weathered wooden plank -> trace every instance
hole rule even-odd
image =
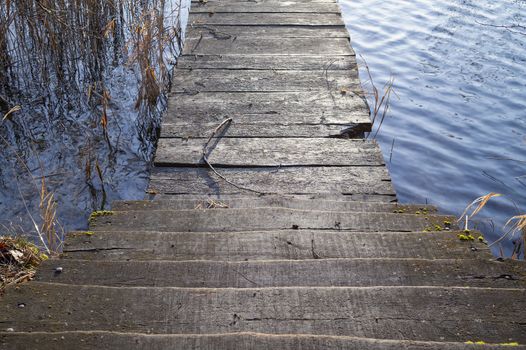
[[[295,139],[255,138],[226,138],[224,139],[217,139],[208,146],[206,154],[209,162],[217,166],[248,167],[299,166],[380,166],[385,164],[381,151],[377,143],[360,140],[352,140],[329,138]],[[155,161],[156,166],[205,166],[202,152],[208,140],[202,139],[168,139],[164,138],[159,140]]]
[[[172,349],[176,343],[178,349],[204,349],[208,350],[219,349],[260,350],[276,349],[285,350],[317,350],[321,349],[330,350],[403,350],[472,350],[484,348],[489,348],[493,350],[510,350],[510,345],[470,345],[463,342],[434,342],[399,340],[386,340],[336,336],[298,335],[283,335],[248,333],[216,334],[182,335],[172,334],[168,335],[160,334],[137,334],[96,331],[81,331],[77,332],[26,332],[0,332],[0,345],[10,350],[18,350],[37,349],[42,350],[71,349],[82,350],[103,349],[119,349],[154,350]],[[520,345],[512,347],[516,350],[525,350],[526,346]]]
[[[376,195],[360,194],[348,195],[333,193],[320,193],[318,194],[278,194],[275,196],[283,196],[300,200],[327,201],[325,200],[334,201],[363,202],[372,204],[377,203],[389,204],[392,203],[396,204],[397,202],[396,196],[392,195]],[[209,199],[220,200],[234,200],[240,198],[253,198],[268,197],[273,195],[268,195],[262,196],[256,193],[230,194],[224,194],[216,193],[208,195],[188,194],[164,194],[147,191],[148,197],[146,200],[164,201],[163,200],[171,201],[176,200],[193,200],[197,203],[201,201]]]
[[[437,215],[403,215],[392,213],[339,212],[329,211],[311,211],[282,208],[245,208],[241,209],[204,209],[168,211],[170,210],[148,211],[113,212],[113,215],[98,216],[90,220],[90,229],[101,231],[120,231],[125,230],[162,231],[169,232],[174,230],[184,232],[249,231],[291,229],[336,229],[362,232],[405,231],[415,231],[432,230],[437,224],[443,227],[445,221],[452,221],[453,217]]]
[[[248,55],[353,55],[354,53],[350,45],[348,38],[277,38],[255,37],[219,37],[215,36],[204,36],[196,38],[188,38],[185,42],[182,54],[215,55],[233,54]]]
[[[353,94],[344,94],[332,95],[324,90],[314,92],[290,92],[274,93],[270,92],[264,93],[251,92],[227,93],[221,92],[201,93],[195,94],[179,93],[171,94],[168,100],[168,112],[164,117],[164,123],[186,123],[197,124],[205,122],[214,122],[219,124],[228,117],[234,117],[239,122],[246,122],[262,120],[267,123],[300,122],[307,124],[337,124],[346,125],[350,123],[361,124],[370,124],[369,109],[365,99]]]
[[[304,210],[341,211],[372,212],[389,212],[405,214],[418,214],[437,213],[437,208],[430,205],[413,205],[394,203],[368,202],[348,201],[342,199],[314,199],[298,198],[289,196],[269,195],[271,196],[247,197],[229,197],[218,200],[211,198],[203,198],[161,199],[153,201],[144,200],[136,201],[116,201],[112,202],[112,210],[117,211],[146,210],[168,210],[204,208],[213,207],[213,202],[218,206],[222,206],[226,208],[246,208],[269,207],[280,207]]]
[[[339,5],[335,2],[317,2],[295,1],[276,1],[270,2],[250,1],[211,1],[204,3],[192,2],[191,13],[203,13],[207,14],[212,13],[329,13],[340,14],[340,10]]]
[[[241,169],[231,168],[221,170],[221,174],[237,185],[266,193],[303,194],[318,194],[322,193],[345,194],[364,194],[395,195],[386,169],[382,167],[318,167],[276,168]],[[155,168],[152,173],[150,190],[159,193],[184,194],[234,194],[247,192],[228,184],[206,169],[197,168],[193,169],[175,168]]]
[[[275,13],[190,13],[188,24],[193,25],[242,25],[246,26],[277,25],[319,26],[343,26],[344,24],[340,13]]]
[[[12,328],[17,331],[36,331],[110,330],[124,332],[143,332],[169,334],[185,334],[247,332],[286,334],[300,333],[355,336],[383,339],[398,339],[444,341],[464,341],[468,339],[483,339],[488,342],[526,342],[526,317],[522,311],[526,306],[526,289],[456,288],[428,287],[321,288],[199,289],[71,286],[33,282],[18,289],[9,288],[0,307],[0,323],[6,328]]]
[[[425,286],[509,288],[526,288],[526,273],[521,263],[491,261],[478,259],[444,260],[409,259],[328,259],[264,261],[250,262],[196,261],[177,262],[163,261],[100,261],[64,259],[46,261],[39,269],[35,280],[43,282],[78,285],[129,286],[156,287],[213,288],[294,287],[319,287],[342,286],[348,287],[387,286]],[[61,273],[55,273],[58,267],[62,268]]]
[[[286,70],[279,71],[265,70],[241,70],[234,72],[230,70],[203,70],[199,69],[189,70],[180,69],[175,72],[173,86],[175,92],[272,92],[325,91],[334,94],[349,94],[355,91],[362,92],[359,80],[352,71],[308,71]]]
[[[247,116],[235,117],[233,122],[220,133],[222,138],[235,137],[257,137],[261,138],[270,137],[276,138],[283,137],[308,138],[327,137],[362,138],[364,132],[370,131],[371,127],[370,123],[352,124],[344,125],[326,124],[308,123],[307,117],[298,116],[305,121],[297,123],[281,123],[267,122],[263,119],[268,115],[253,115]],[[161,131],[161,138],[209,138],[222,121],[218,117],[217,122],[209,123],[163,123]],[[257,119],[258,116],[262,118]]]
[[[459,232],[450,231],[434,232],[379,232],[371,233],[315,230],[317,231],[299,230],[205,233],[193,232],[155,232],[128,230],[107,232],[97,231],[90,235],[82,233],[69,234],[64,246],[64,259],[112,260],[162,260],[177,261],[202,260],[239,261],[285,259],[289,260],[359,258],[403,258],[448,259],[454,257],[458,259],[492,258],[489,248],[477,240],[473,242],[461,242],[457,236]]]
[[[278,4],[282,1],[280,0],[206,0],[206,3],[211,4],[223,3],[224,2],[225,4],[230,3],[255,3],[253,2],[268,4]],[[339,1],[337,0],[302,0],[302,2],[307,3],[336,3]],[[203,0],[191,0],[191,4],[198,3],[203,3]],[[292,0],[295,1],[300,1],[298,0]]]
[[[186,38],[198,38],[202,36],[211,36],[220,39],[229,39],[245,37],[254,39],[267,37],[274,38],[350,38],[348,30],[343,26],[318,26],[316,27],[308,26],[303,27],[301,26],[237,26],[233,25],[229,26],[202,25],[192,25],[187,28]]]
[[[351,77],[358,77],[356,58],[355,56],[339,56],[329,55],[325,56],[321,55],[313,56],[292,56],[274,55],[270,56],[224,55],[219,56],[211,55],[184,55],[178,58],[177,67],[181,69],[233,69],[238,70],[242,69],[259,70],[301,70],[305,71],[312,70],[324,71],[343,70],[348,71]]]

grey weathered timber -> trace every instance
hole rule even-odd
[[[380,167],[273,167],[271,168],[228,168],[220,169],[221,174],[237,185],[270,194],[274,193],[293,194],[313,194],[326,193],[351,195],[355,194],[378,195],[395,195],[385,167]],[[159,193],[182,194],[200,194],[204,196],[208,194],[232,194],[247,193],[246,189],[242,190],[227,183],[211,171],[207,169],[195,168],[156,168],[152,173],[150,185],[150,191]]]
[[[116,286],[172,287],[201,288],[233,288],[318,286],[319,287],[342,286],[354,287],[365,286],[444,286],[510,288],[526,288],[526,273],[520,264],[477,259],[440,260],[436,259],[410,259],[335,259],[287,260],[244,262],[206,261],[186,261],[182,262],[164,261],[126,261],[56,260],[47,261],[39,270],[35,280],[42,282],[69,284]],[[55,273],[58,266],[64,268],[60,274]]]
[[[214,115],[218,115],[237,117],[255,115],[272,122],[279,122],[286,118],[290,121],[302,122],[302,116],[317,116],[317,123],[334,124],[343,124],[355,122],[355,118],[362,118],[361,122],[365,123],[365,118],[369,118],[369,110],[363,97],[352,94],[342,94],[334,95],[326,91],[305,92],[202,92],[194,94],[186,93],[175,93],[170,95],[168,106],[173,112],[167,115],[167,121],[181,120],[188,123],[199,122],[198,118]],[[314,119],[304,119],[313,123]],[[192,112],[199,116],[188,115]],[[357,112],[364,116],[357,117]],[[179,117],[174,118],[173,114]]]
[[[320,138],[300,139],[248,138],[244,139],[234,138],[217,139],[208,146],[206,152],[208,161],[217,166],[247,167],[310,166],[381,166],[385,164],[379,146],[375,143],[365,142],[361,140],[352,141],[343,139],[334,139]],[[159,166],[192,166],[205,165],[203,158],[203,151],[207,141],[203,139],[161,139],[158,144],[155,163]]]
[[[203,13],[207,14],[212,13],[295,13],[327,13],[340,14],[339,4],[335,2],[320,2],[298,1],[274,1],[270,2],[252,1],[209,1],[205,4],[193,1],[192,4],[192,13]]]
[[[333,95],[352,93],[361,89],[360,84],[350,72],[337,70],[331,71],[307,71],[287,70],[277,71],[269,70],[265,71],[259,70],[240,70],[233,74],[231,70],[205,70],[196,69],[188,71],[180,69],[174,78],[174,91],[195,93],[202,92],[286,92],[309,91],[327,91]]]
[[[233,118],[236,122],[253,123],[261,122],[279,124],[285,122],[310,124],[327,124],[346,125],[352,123],[360,126],[364,130],[369,128],[370,123],[369,110],[363,98],[352,94],[346,95],[339,94],[335,96],[325,91],[319,92],[271,92],[263,93],[251,92],[247,93],[203,92],[195,94],[183,93],[173,93],[168,100],[168,107],[170,111],[165,117],[165,123],[176,123],[182,125],[190,125],[206,122],[219,124],[228,117]]]
[[[483,338],[488,342],[526,342],[526,317],[522,311],[526,306],[526,289],[506,289],[449,287],[315,287],[224,289],[191,289],[183,288],[74,286],[34,282],[19,289],[12,288],[7,291],[0,306],[0,324],[18,331],[39,331],[110,330],[124,332],[179,334],[250,332],[285,334],[300,333],[431,341],[463,341],[474,338]]]
[[[432,350],[470,350],[481,349],[481,345],[470,345],[463,342],[435,342],[400,340],[387,340],[337,336],[293,335],[275,335],[251,333],[206,334],[194,335],[172,335],[125,333],[94,331],[85,332],[63,332],[49,333],[43,332],[21,333],[0,333],[0,349],[18,350],[37,349],[41,350],[72,349],[78,350],[107,349],[163,350],[170,349],[193,349],[208,350],[227,349],[250,350],[286,349],[318,350],[322,349],[329,350]],[[485,345],[483,349],[504,350],[509,350],[511,346],[501,345]],[[511,348],[518,350],[525,350],[526,346],[520,345]]]
[[[130,229],[143,230],[172,231],[176,228],[181,231],[195,232],[226,231],[275,230],[284,229],[335,229],[355,231],[422,231],[426,229],[430,230],[437,225],[443,228],[445,222],[451,223],[454,217],[439,215],[421,215],[385,213],[341,212],[328,211],[300,210],[285,208],[244,208],[242,209],[196,209],[171,211],[167,210],[149,211],[114,212],[113,215],[103,215],[90,220],[90,229],[106,231]]]
[[[116,201],[112,203],[112,210],[117,211],[148,210],[171,210],[203,208],[204,209],[212,207],[237,208],[280,207],[293,209],[308,210],[333,211],[372,212],[389,212],[405,214],[419,214],[436,213],[437,208],[429,205],[408,205],[396,203],[366,202],[337,200],[315,199],[298,198],[291,196],[274,196],[262,196],[225,198],[221,199],[206,198],[184,199],[177,196],[176,199],[168,200],[157,199],[154,201]]]
[[[461,242],[456,235],[460,233],[447,231],[435,232],[384,232],[366,233],[362,232],[297,230],[237,232],[190,232],[155,232],[127,230],[107,232],[97,231],[90,235],[79,233],[72,234],[65,243],[64,251],[66,259],[127,260],[170,260],[174,261],[199,260],[232,261],[286,259],[291,260],[357,258],[402,258],[447,259],[453,257],[458,259],[491,258],[488,247],[480,242]],[[142,244],[136,244],[138,239]]]
[[[329,26],[325,27],[321,26],[316,27],[302,26],[238,26],[234,25],[228,26],[201,25],[188,26],[186,36],[188,38],[199,38],[202,36],[211,36],[218,39],[231,39],[244,37],[261,38],[274,38],[278,40],[282,38],[349,38],[349,34],[347,30],[344,26]]]
[[[346,202],[360,202],[371,203],[396,204],[398,203],[394,195],[380,195],[352,194],[346,195],[335,193],[301,194],[288,194],[262,195],[255,193],[248,192],[241,194],[228,194],[216,193],[208,195],[196,194],[179,194],[175,196],[170,194],[165,194],[147,190],[147,194],[145,200],[149,201],[158,200],[162,201],[183,200],[191,200],[200,203],[208,201],[210,199],[222,201],[223,200],[231,200],[239,198],[256,198],[276,196],[293,199],[318,201],[323,200],[327,201]],[[291,208],[300,209],[317,209],[315,208],[296,208],[292,205]],[[183,209],[191,209],[196,207],[191,207],[189,208],[180,208]],[[330,211],[331,209],[327,208],[322,210]],[[290,206],[284,205],[285,208]]]
[[[343,26],[344,24],[340,14],[332,13],[324,13],[320,14],[316,13],[190,13],[189,20],[189,25],[233,25],[256,26],[265,25],[269,26],[284,25],[313,26]]]
[[[422,215],[390,213],[343,212],[310,210],[300,210],[276,207],[272,208],[263,207],[261,208],[248,208],[224,210],[218,209],[158,210],[145,212],[139,211],[120,211],[107,215],[98,216],[90,220],[90,228],[100,230],[112,229],[117,230],[131,228],[147,230],[152,227],[162,231],[169,231],[177,228],[183,231],[201,232],[212,231],[239,231],[267,229],[271,230],[288,229],[334,229],[358,231],[413,231],[430,230],[438,225],[442,230],[445,225],[449,226],[453,217],[441,215]]]
[[[271,56],[237,55],[230,54],[228,55],[183,55],[178,59],[177,66],[180,69],[203,69],[260,70],[270,70],[274,71],[278,70],[325,71],[343,70],[348,72],[352,76],[358,77],[357,73],[356,56],[346,56],[324,55],[294,56],[272,55]]]
[[[260,115],[260,120],[254,120],[256,116],[250,116],[250,121],[245,121],[248,117],[235,118],[231,124],[220,133],[222,138],[233,137],[245,138],[254,137],[310,138],[325,137],[359,138],[363,137],[364,132],[370,131],[372,125],[368,124],[351,124],[347,125],[337,124],[312,124],[305,122],[290,123],[282,122],[278,124],[271,122],[265,122],[264,120],[267,115]],[[194,124],[178,123],[164,123],[161,132],[161,138],[209,138],[221,122],[196,123]]]
[[[201,36],[197,38],[191,38],[187,39],[183,50],[183,54],[220,55],[234,53],[244,55],[330,55],[353,55],[354,53],[349,43],[349,38],[270,38],[264,37],[256,39],[247,37],[233,37],[229,39],[223,37],[219,37],[215,36]]]

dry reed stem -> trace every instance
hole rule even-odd
[[[392,75],[390,78],[385,84],[381,93],[374,81],[369,67],[364,57],[360,55],[367,73],[368,77],[368,81],[371,86],[372,90],[372,94],[368,94],[368,96],[372,96],[370,106],[372,106],[371,111],[371,122],[373,126],[377,124],[376,132],[373,137],[374,140],[379,132],[390,109],[391,103],[391,95],[393,94],[397,97],[394,87],[394,78]]]
[[[202,154],[202,159],[211,170],[220,178],[232,186],[238,189],[245,191],[256,193],[262,195],[266,193],[260,191],[245,187],[237,185],[229,180],[215,169],[209,161],[207,155],[208,147],[213,138],[227,125],[231,123],[233,120],[232,118],[228,118],[223,121],[213,132],[203,147]]]
[[[514,236],[518,233],[520,234],[523,241],[526,239],[526,214],[512,216],[505,224],[503,228],[505,232],[495,241],[489,244],[490,247],[497,244],[501,242],[506,238],[510,236]],[[468,218],[471,218],[478,214],[487,204],[492,198],[501,197],[502,194],[492,192],[488,194],[480,197],[479,197],[469,204],[464,211],[458,220],[458,221],[463,220],[464,216],[466,219],[466,229],[467,227]],[[473,209],[470,215],[466,215],[475,205],[477,206]],[[503,255],[502,248],[500,248],[500,252],[501,256]],[[519,255],[514,251],[513,257]]]

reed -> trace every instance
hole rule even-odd
[[[361,54],[362,64],[367,74],[368,79],[362,84],[366,93],[371,115],[371,121],[373,126],[372,130],[376,129],[373,136],[373,140],[376,138],[389,112],[391,105],[391,99],[392,95],[396,95],[394,88],[394,79],[393,75],[384,85],[382,89],[379,89],[373,78],[368,64],[364,57]],[[369,137],[372,135],[372,131],[368,136]]]
[[[146,114],[157,105],[161,92],[166,91],[171,81],[165,58],[166,53],[176,51],[181,39],[181,28],[177,19],[176,25],[166,26],[165,16],[179,16],[180,1],[171,1],[169,7],[166,0],[13,0],[0,0],[0,96],[12,106],[17,105],[24,107],[37,103],[46,111],[45,116],[50,119],[63,118],[75,119],[73,111],[92,110],[102,125],[110,93],[105,83],[113,68],[124,65],[136,69],[139,88],[136,104]]]
[[[11,198],[20,198],[30,218],[31,231],[36,231],[44,251],[51,252],[60,248],[61,230],[57,216],[58,208],[57,198],[62,198],[55,182],[47,181],[42,171],[41,177],[35,177],[32,173],[45,167],[55,170],[67,161],[71,168],[65,169],[62,181],[81,185],[84,179],[74,179],[71,167],[86,168],[86,187],[79,191],[89,191],[93,199],[92,210],[102,209],[111,198],[106,198],[113,183],[118,151],[136,154],[147,162],[151,159],[152,142],[156,139],[160,123],[160,116],[171,81],[171,69],[182,43],[180,17],[183,0],[0,0],[0,139],[5,150],[0,155],[0,183],[13,193]],[[57,162],[57,164],[40,164],[39,157]],[[100,185],[92,186],[91,175]],[[115,72],[119,72],[119,80],[114,79]],[[134,143],[137,137],[141,141],[139,146]],[[11,168],[13,175],[6,175]]]
[[[524,258],[524,244],[526,240],[526,214],[521,214],[510,217],[503,227],[503,232],[500,237],[489,245],[491,247],[501,242],[506,238],[517,239],[522,243],[516,245],[511,257],[513,259],[517,259],[521,254]],[[459,222],[466,219],[466,228],[467,230],[468,221],[479,213],[488,203],[493,198],[501,197],[502,194],[492,192],[479,197],[468,205],[458,220]]]

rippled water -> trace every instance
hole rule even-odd
[[[459,215],[470,202],[477,197],[492,192],[504,193],[508,199],[498,199],[481,213],[485,218],[480,224],[488,241],[494,241],[500,234],[507,217],[518,214],[511,200],[515,201],[521,212],[526,213],[526,156],[525,152],[526,108],[526,28],[503,28],[497,26],[526,25],[526,0],[451,0],[439,1],[417,0],[340,0],[354,49],[366,59],[378,87],[394,75],[397,98],[393,99],[390,116],[384,123],[378,136],[401,202],[426,202],[436,204],[444,212]],[[513,246],[513,242],[503,242],[503,251],[508,255]],[[361,78],[367,80],[362,67]],[[500,254],[500,249],[496,246],[495,254]]]

